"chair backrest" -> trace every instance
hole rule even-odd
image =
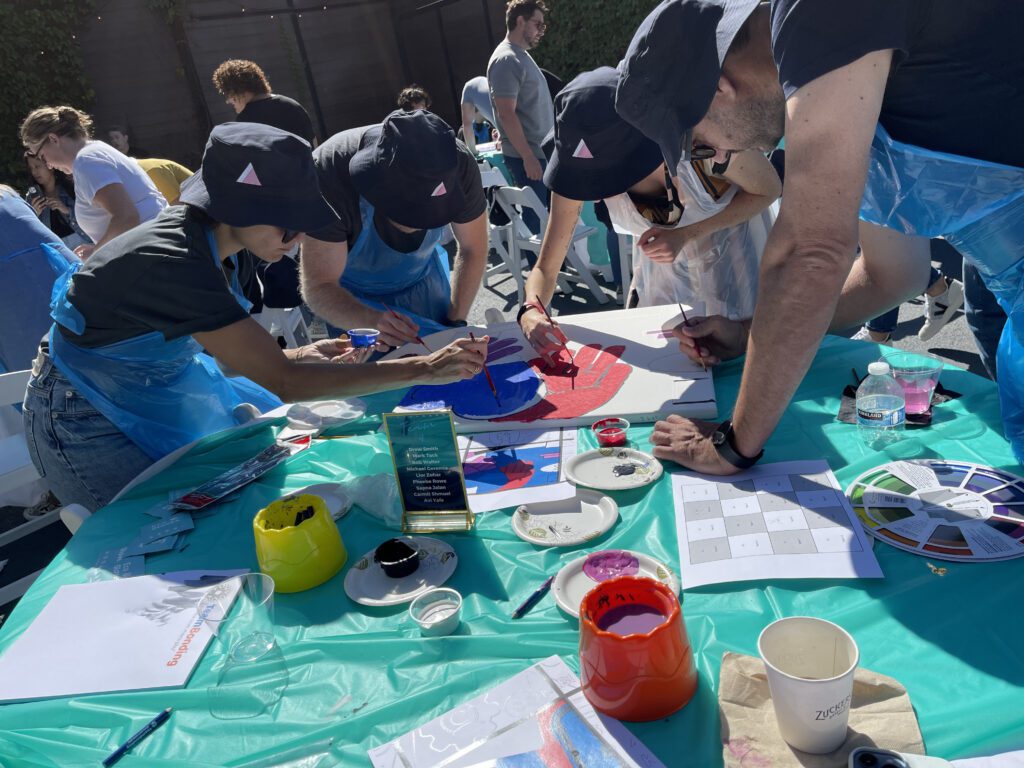
[[[515,231],[518,239],[529,240],[535,236],[526,225],[522,218],[522,211],[529,209],[535,213],[539,221],[540,230],[541,234],[546,230],[548,213],[546,208],[532,188],[526,187],[522,188],[507,186],[503,186],[495,191],[495,199],[501,208],[515,224]]]
[[[19,404],[24,400],[26,388],[31,375],[31,370],[24,370],[0,375],[0,406],[5,405]]]
[[[507,181],[501,171],[493,167],[485,160],[479,163],[482,184],[484,189],[488,189],[492,187],[501,187],[506,185]]]

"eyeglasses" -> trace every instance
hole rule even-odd
[[[286,244],[290,242],[300,235],[302,232],[295,230],[283,229],[282,244]]]
[[[24,154],[27,158],[43,160],[44,158],[40,157],[40,153],[49,140],[49,136],[46,136],[34,150],[26,150]]]
[[[531,20],[530,21],[536,28],[540,32],[544,32],[548,29],[548,24],[543,20]]]

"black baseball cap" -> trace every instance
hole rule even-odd
[[[553,151],[544,175],[544,184],[558,194],[573,200],[597,200],[621,194],[654,171],[663,161],[659,146],[619,116],[615,109],[615,93],[619,71],[607,66],[580,74],[556,95],[554,108]]]
[[[398,109],[387,116],[381,125],[368,129],[361,141],[361,147],[348,162],[352,182],[359,194],[390,219],[401,225],[421,229],[434,229],[451,223],[464,210],[465,198],[458,175],[459,152],[453,130],[443,119],[426,110],[405,111]]]
[[[620,73],[616,96],[616,109],[621,117],[658,143],[669,167],[675,169],[681,159],[688,160],[692,144],[692,129],[705,116],[716,92],[723,62],[736,33],[762,0],[663,0],[639,26],[619,67]]]
[[[338,216],[321,194],[309,143],[297,135],[260,123],[232,122],[216,126],[208,139],[200,171],[181,184],[180,202],[198,207],[219,222],[238,227],[269,225],[300,232],[318,231],[336,221]]]

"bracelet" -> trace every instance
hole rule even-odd
[[[541,307],[531,301],[528,301],[520,307],[518,312],[516,312],[515,319],[516,324],[522,324],[522,316],[531,309],[541,312]]]

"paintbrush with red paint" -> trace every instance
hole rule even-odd
[[[495,385],[485,362],[483,366],[483,371],[497,403],[500,407],[501,402]],[[470,330],[469,335],[472,341],[476,341],[474,333]]]
[[[695,342],[695,347],[698,353],[703,370],[706,372],[707,368],[704,359],[699,342]],[[689,321],[681,303],[677,303],[681,313],[684,325],[689,326]]]
[[[541,301],[539,295],[535,296],[536,302],[536,306],[542,311],[549,323],[554,325],[554,321]],[[575,361],[572,354],[565,342],[561,342],[570,360],[570,365]]]
[[[428,353],[431,353],[432,351],[425,343],[422,338],[418,334],[414,337],[416,341],[418,343],[426,349]],[[384,307],[391,315],[399,319],[402,319],[402,316],[401,316],[385,304]]]

